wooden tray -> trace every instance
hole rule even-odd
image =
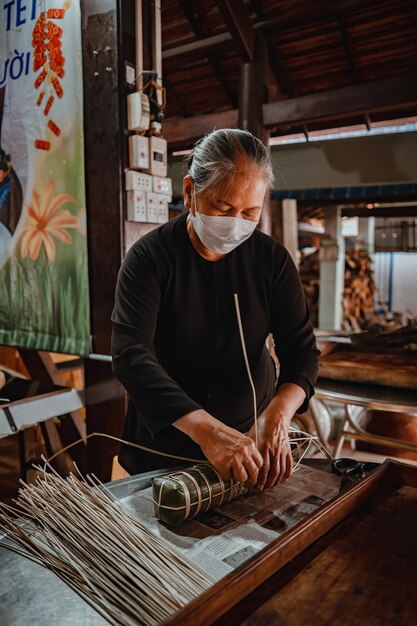
[[[211,624],[226,625],[240,624],[250,615],[245,623],[249,626],[316,624],[371,624],[415,624],[417,616],[417,468],[393,461],[387,461],[373,472],[325,505],[199,597],[164,624],[168,625],[194,626]],[[337,526],[337,530],[329,534]]]

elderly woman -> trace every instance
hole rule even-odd
[[[306,411],[317,375],[318,352],[298,271],[287,251],[279,242],[257,230],[265,196],[273,180],[272,166],[265,145],[249,132],[236,129],[214,130],[197,142],[188,158],[188,172],[183,181],[184,204],[188,211],[141,238],[128,251],[118,278],[114,311],[112,348],[114,372],[130,395],[123,435],[123,439],[175,456],[207,459],[224,478],[244,481],[249,488],[267,489],[290,476],[292,467],[288,433],[293,413]],[[119,462],[130,474],[182,464],[178,461],[121,444]],[[245,363],[235,307],[234,293],[238,296],[248,360],[256,394],[258,450],[255,445],[255,432],[253,391]],[[280,365],[279,374],[266,346],[266,340],[272,332]]]

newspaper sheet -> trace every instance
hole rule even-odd
[[[265,547],[286,531],[338,494],[340,486],[340,477],[332,474],[301,465],[285,484],[280,484],[266,492],[253,492],[239,498],[220,508],[209,511],[194,519],[187,520],[177,527],[165,525],[155,518],[151,487],[122,499],[121,502],[132,514],[136,516],[156,535],[164,538],[202,568],[216,581],[225,576]]]

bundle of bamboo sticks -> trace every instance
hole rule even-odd
[[[193,563],[161,538],[154,535],[120,503],[114,500],[108,490],[91,475],[87,480],[72,474],[64,480],[49,465],[39,469],[43,475],[32,485],[23,484],[14,508],[1,504],[0,523],[6,533],[0,544],[19,553],[52,570],[97,610],[111,624],[132,625],[142,624],[147,626],[161,623],[212,585],[214,581]]]
[[[190,560],[160,537],[153,534],[119,502],[113,498],[110,491],[95,477],[70,474],[67,478],[62,478],[45,459],[44,467],[34,466],[40,473],[34,484],[23,484],[14,508],[0,503],[0,526],[7,534],[0,538],[0,545],[25,556],[53,571],[89,603],[111,624],[131,626],[136,625],[153,626],[163,622],[212,585],[215,581]],[[295,457],[295,471],[313,443],[328,457],[317,436],[290,427],[290,441]]]

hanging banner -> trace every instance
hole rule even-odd
[[[0,5],[0,326],[0,344],[43,350],[84,355],[88,353],[90,336],[84,172],[82,68],[81,45],[81,18],[79,1],[63,0],[5,0]]]

